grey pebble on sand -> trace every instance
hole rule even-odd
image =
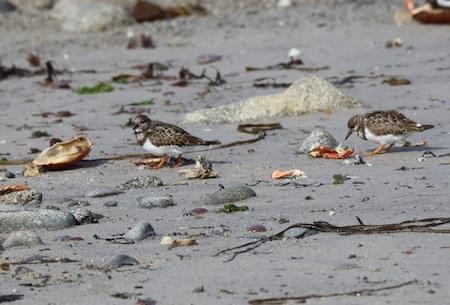
[[[240,201],[256,196],[254,190],[247,186],[242,185],[241,186],[237,186],[223,189],[216,192],[207,196],[206,201],[205,199],[204,204],[215,205],[219,205],[233,202]]]
[[[144,239],[151,236],[155,236],[156,234],[151,224],[146,222],[140,222],[127,232],[123,237],[128,240],[135,241],[143,240]]]
[[[112,269],[119,268],[123,266],[129,266],[138,265],[139,263],[136,259],[130,256],[121,254],[123,255],[118,255],[116,256],[110,261],[105,265],[105,268]]]
[[[90,190],[86,193],[86,196],[92,198],[98,198],[116,195],[121,193],[123,192],[119,190],[114,188],[104,187],[100,187],[102,188],[97,188]]]
[[[42,201],[42,193],[39,192],[35,190],[28,190],[24,191],[21,191],[9,193],[4,195],[0,196],[0,204],[23,205],[39,205]]]
[[[3,243],[3,247],[6,249],[19,246],[25,246],[29,247],[43,244],[42,240],[41,239],[35,232],[27,230],[24,230],[20,231],[12,232]]]
[[[143,189],[151,187],[156,187],[161,186],[163,185],[163,181],[158,177],[154,176],[139,176],[129,180],[122,184],[119,188],[122,190],[139,189]]]
[[[83,207],[76,207],[69,209],[69,210],[78,222],[80,224],[97,223],[99,219],[103,218],[104,216],[93,212]]]
[[[311,133],[303,142],[299,150],[300,154],[301,153],[307,154],[308,153],[319,146],[324,146],[328,147],[333,148],[338,146],[338,142],[328,131],[321,127],[319,127],[314,129]]]
[[[118,205],[118,201],[110,200],[112,201],[107,201],[102,205],[105,207],[111,208],[112,207],[117,207]]]
[[[175,204],[172,199],[173,198],[161,196],[163,197],[144,196],[140,196],[135,199],[138,206],[142,208],[148,208],[146,209],[157,208],[166,208],[170,206],[174,206]]]
[[[16,211],[0,212],[0,233],[18,230],[31,229],[60,229],[69,227],[79,224],[71,213],[61,211],[45,209],[40,209],[35,211]]]
[[[17,10],[16,6],[10,2],[6,0],[0,0],[0,13],[7,13],[12,12]]]

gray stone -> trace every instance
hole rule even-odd
[[[37,229],[60,229],[76,225],[78,222],[71,213],[61,211],[44,209],[40,209],[35,211],[20,211],[0,212],[0,233],[16,231],[16,230]]]
[[[17,10],[16,6],[10,2],[6,0],[0,0],[0,13],[7,13],[12,12]]]
[[[316,231],[311,229],[303,228],[294,228],[296,227],[292,228],[283,233],[283,236],[286,238],[290,238],[301,239],[305,237],[313,235],[319,233]]]
[[[161,186],[163,185],[163,181],[158,177],[154,176],[139,176],[127,181],[123,184],[121,185],[120,189],[123,190],[138,189],[142,189],[152,187],[156,187]]]
[[[125,24],[130,23],[131,17],[124,7],[116,4],[89,0],[79,0],[75,1],[71,0],[61,0],[54,6],[51,16],[61,22],[62,29],[67,31],[84,32],[97,32],[102,31]]]
[[[110,208],[113,207],[117,207],[118,205],[118,201],[108,201],[104,203],[103,206],[106,207]]]
[[[207,196],[207,198],[203,204],[219,205],[244,200],[248,198],[257,196],[254,190],[247,186],[243,185],[241,186],[237,186],[224,189],[216,192]]]
[[[125,239],[133,241],[139,241],[151,236],[155,236],[156,234],[151,224],[145,222],[141,222],[136,225],[125,234],[124,237]]]
[[[99,223],[98,222],[98,220],[104,217],[103,215],[97,214],[85,208],[81,207],[77,207],[75,208],[69,209],[69,211],[75,218],[79,224]]]
[[[29,190],[25,191],[21,191],[9,193],[4,195],[0,196],[0,204],[26,205],[39,205],[42,201],[42,193],[38,192],[34,190]]]
[[[167,197],[160,197],[144,196],[140,196],[135,199],[139,207],[145,208],[149,209],[158,207],[159,208],[166,208],[170,206],[174,206],[175,204],[172,199],[173,198]]]
[[[22,230],[24,231],[17,231],[10,234],[3,244],[3,247],[6,249],[19,246],[25,246],[29,247],[43,244],[42,240],[41,239],[35,232],[26,230]]]
[[[55,0],[34,0],[33,7],[40,10],[47,10],[52,9],[55,4]]]
[[[338,142],[337,141],[329,132],[324,129],[320,127],[315,129],[314,129],[308,137],[303,142],[299,150],[300,154],[301,153],[307,154],[308,153],[319,146],[326,146],[332,148],[334,148],[338,146]]]
[[[104,187],[100,188],[96,188],[91,190],[86,193],[86,196],[92,198],[98,198],[116,195],[122,193],[122,191],[112,188],[107,187]]]
[[[366,164],[366,163],[361,156],[362,155],[357,154],[349,158],[344,160],[342,163],[344,165],[359,165]]]
[[[186,114],[181,124],[211,124],[228,123],[251,122],[258,122],[290,116],[297,116],[314,112],[323,112],[330,113],[336,110],[348,109],[359,105],[352,98],[345,95],[328,82],[318,77],[313,76],[311,77],[305,77],[295,82],[287,89],[280,93],[271,95],[252,97],[239,102],[196,111]]]
[[[127,266],[138,265],[139,263],[136,259],[130,256],[126,255],[117,255],[109,262],[105,265],[105,268],[112,269],[119,268],[123,266]]]

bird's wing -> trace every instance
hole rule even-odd
[[[410,127],[414,125],[414,126],[418,125],[415,122],[409,119],[402,114],[394,110],[390,111],[379,111],[370,113],[366,118],[367,122],[366,123],[374,134],[379,135],[387,134],[400,135],[406,134],[410,131]]]
[[[156,121],[152,121],[152,125],[148,132],[148,136],[150,140],[154,145],[159,146],[173,145],[176,146],[186,146],[202,144],[205,141],[192,135],[183,129],[177,126],[167,123]]]

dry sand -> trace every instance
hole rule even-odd
[[[146,99],[155,99],[151,117],[175,123],[188,111],[235,102],[247,97],[278,92],[283,89],[262,89],[251,86],[254,79],[265,77],[278,82],[292,82],[309,73],[283,70],[275,71],[245,72],[244,66],[264,66],[285,61],[290,47],[302,49],[305,66],[330,66],[328,70],[316,72],[317,76],[343,78],[351,74],[400,76],[411,80],[411,85],[392,87],[382,83],[383,78],[356,79],[354,84],[340,89],[363,103],[363,108],[330,114],[314,114],[279,120],[285,129],[269,132],[266,139],[255,144],[205,152],[221,178],[198,181],[185,181],[171,168],[153,171],[136,167],[127,160],[88,165],[71,170],[48,173],[36,178],[17,178],[7,182],[24,182],[44,194],[43,206],[56,205],[64,198],[89,200],[89,209],[105,216],[100,222],[56,231],[36,230],[45,244],[37,247],[8,249],[1,255],[15,261],[36,254],[77,259],[78,263],[40,264],[26,266],[50,278],[43,287],[28,287],[27,283],[43,282],[12,278],[11,272],[0,272],[0,294],[24,294],[16,304],[136,304],[137,300],[150,297],[160,304],[246,304],[250,299],[334,293],[393,285],[412,280],[419,282],[405,287],[362,296],[346,296],[307,300],[312,304],[446,304],[450,295],[449,235],[404,233],[399,234],[338,236],[334,234],[319,234],[299,240],[291,239],[269,243],[228,263],[223,262],[227,257],[212,257],[216,251],[249,241],[246,227],[260,223],[272,234],[296,222],[326,221],[340,225],[356,224],[356,215],[367,224],[397,222],[410,219],[449,216],[449,166],[439,165],[449,161],[449,157],[431,158],[418,162],[424,151],[430,150],[437,154],[449,153],[450,111],[450,58],[449,53],[450,33],[447,26],[425,26],[408,21],[398,25],[393,18],[395,12],[402,9],[402,1],[332,1],[300,1],[290,9],[277,9],[274,1],[251,1],[241,11],[237,1],[230,1],[228,5],[216,4],[220,9],[215,15],[183,18],[131,27],[137,32],[149,31],[157,42],[157,49],[126,50],[126,28],[95,34],[69,34],[58,31],[55,24],[40,17],[31,18],[18,14],[6,17],[0,23],[0,52],[3,64],[25,66],[27,52],[37,52],[43,60],[52,60],[57,68],[97,70],[95,74],[77,73],[61,75],[59,79],[70,80],[73,87],[109,80],[114,74],[136,72],[131,66],[152,61],[169,62],[174,66],[165,73],[175,75],[182,65],[198,73],[205,67],[195,63],[198,55],[219,54],[224,59],[211,65],[220,70],[227,83],[199,97],[207,88],[205,79],[184,88],[172,87],[171,82],[116,85],[113,93],[79,96],[70,91],[44,88],[37,83],[44,77],[12,78],[0,82],[0,153],[9,153],[9,159],[30,158],[29,148],[45,149],[49,139],[30,139],[33,130],[44,130],[53,136],[63,138],[75,135],[73,125],[89,127],[86,133],[95,143],[90,158],[141,152],[130,129],[122,127],[131,115],[110,115],[124,105]],[[346,122],[351,115],[373,109],[398,109],[411,118],[437,127],[411,139],[428,141],[429,147],[395,149],[392,153],[366,160],[373,165],[345,166],[339,161],[313,160],[295,153],[314,126],[322,125],[340,139],[346,135]],[[182,216],[185,211],[202,206],[201,199],[223,186],[254,183],[259,180],[267,180],[252,187],[258,196],[239,203],[249,205],[250,211],[231,214],[215,213],[212,206],[203,218]],[[84,198],[87,191],[101,187],[115,187],[134,176],[157,175],[166,185],[154,189],[134,190],[108,198]],[[106,237],[125,232],[141,220],[151,223],[159,237],[132,244],[122,245],[94,239],[94,235]],[[228,236],[199,237],[198,246],[169,249],[158,242],[163,235],[209,233],[208,226],[229,228]],[[187,127],[193,133],[206,139],[219,139],[225,143],[250,137],[237,132],[235,124]],[[274,169],[301,168],[309,178],[298,183],[323,183],[309,187],[275,186],[269,177]],[[143,209],[135,207],[134,198],[148,194],[173,197],[176,206],[163,209]],[[101,266],[117,254],[128,254],[142,264],[105,273],[85,266]],[[58,123],[32,114],[66,109],[77,114]],[[353,136],[347,143],[362,152],[377,146]],[[331,185],[332,174],[356,176],[342,185]],[[397,37],[402,39],[403,47],[387,49],[384,42]],[[53,241],[60,235],[83,237],[79,242]],[[118,208],[106,208],[102,205],[109,200],[118,200]],[[22,166],[11,166],[8,170],[21,172]],[[193,289],[204,286],[204,293],[194,293]],[[113,297],[116,293],[129,293],[125,298]],[[403,166],[409,167],[408,171],[395,170]],[[1,240],[9,234],[0,234]]]

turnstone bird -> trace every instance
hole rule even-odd
[[[387,152],[395,143],[407,137],[411,132],[420,132],[435,127],[432,125],[425,125],[419,124],[397,111],[395,110],[391,110],[387,111],[375,111],[353,116],[347,123],[349,130],[345,138],[347,140],[354,131],[362,139],[380,143],[379,147],[369,154],[369,156]]]
[[[147,151],[153,155],[162,157],[154,168],[160,168],[169,161],[170,157],[176,157],[176,166],[180,166],[182,162],[183,147],[201,145],[215,145],[222,144],[218,141],[207,141],[194,136],[183,129],[177,126],[167,123],[150,119],[150,118],[142,114],[137,115],[133,121],[133,129],[138,143]]]

